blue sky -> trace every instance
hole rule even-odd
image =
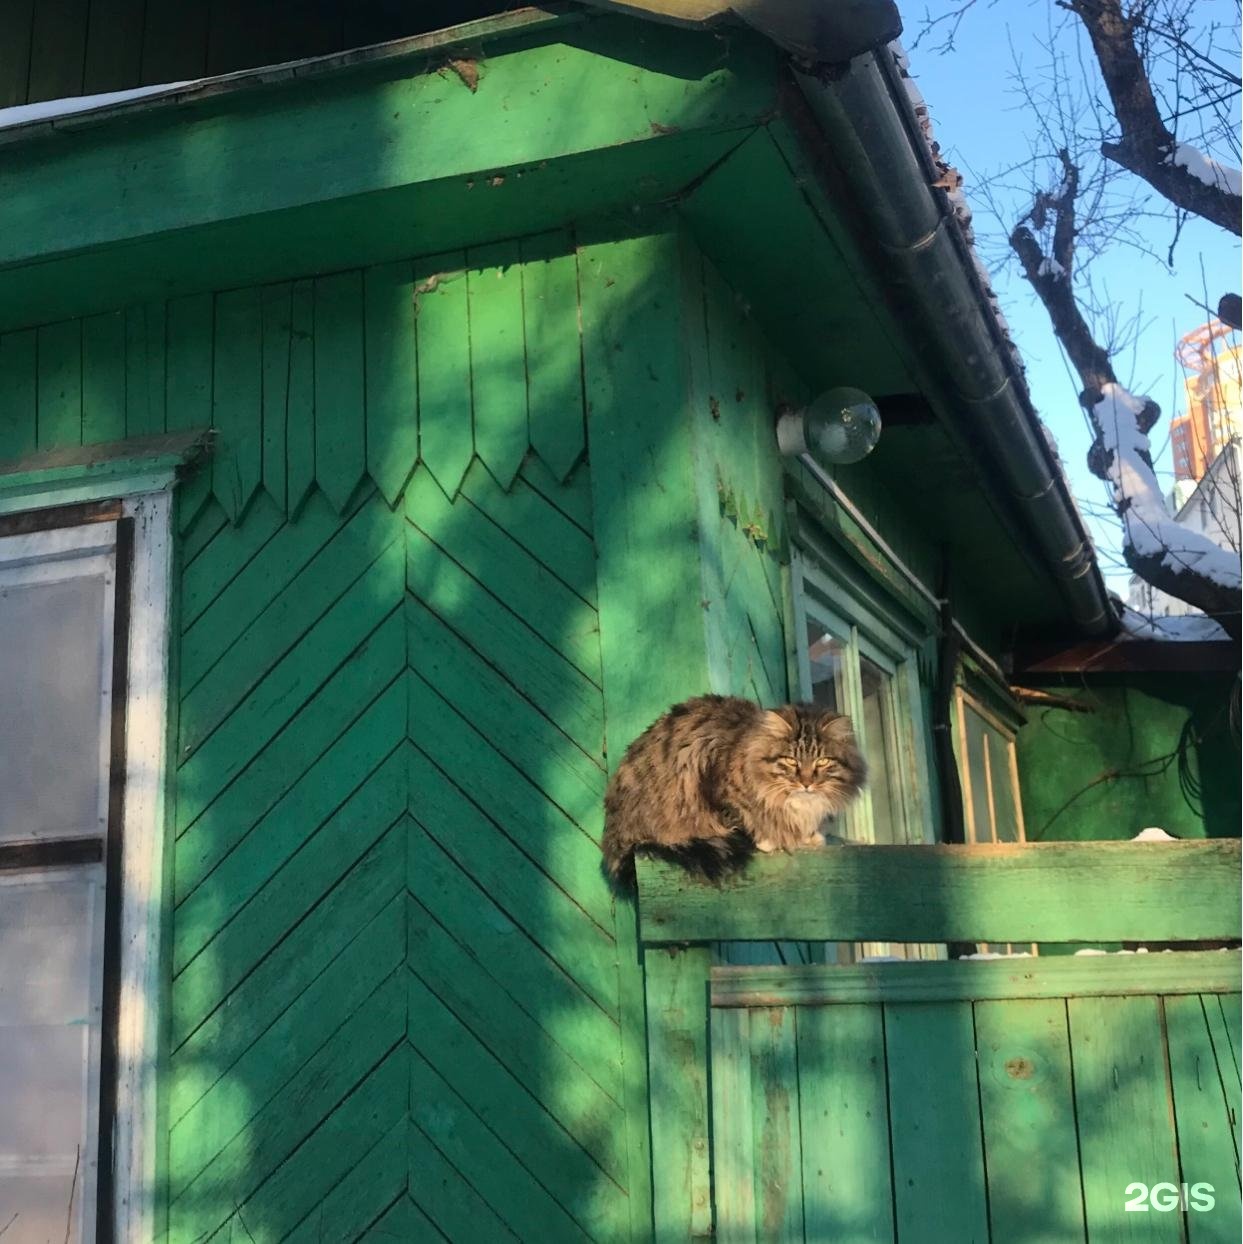
[[[1052,0],[1003,0],[988,6],[981,0],[959,26],[953,52],[942,55],[933,50],[935,35],[913,49],[924,7],[903,4],[911,72],[928,104],[937,137],[948,160],[963,172],[965,193],[973,209],[983,257],[994,274],[994,285],[1026,364],[1034,403],[1057,439],[1071,484],[1092,529],[1102,566],[1111,587],[1125,596],[1128,573],[1121,562],[1116,522],[1097,518],[1106,500],[1105,485],[1089,473],[1084,460],[1092,438],[1077,401],[1079,385],[1062,356],[1045,313],[1014,265],[999,268],[1006,234],[1031,203],[1026,194],[1001,188],[999,175],[1025,157],[1033,146],[1036,118],[1015,91],[1014,52],[1023,56],[1025,74],[1035,77],[1047,57],[1038,44],[1048,40]],[[1183,409],[1181,371],[1173,354],[1177,338],[1204,322],[1205,316],[1186,296],[1214,307],[1221,293],[1240,290],[1239,240],[1195,219],[1184,226],[1170,270],[1163,262],[1174,232],[1171,221],[1143,221],[1138,227],[1144,241],[1163,258],[1148,258],[1127,247],[1114,247],[1092,263],[1093,279],[1127,317],[1140,312],[1141,326],[1135,345],[1113,360],[1120,379],[1134,390],[1155,398],[1164,416],[1151,435],[1163,483],[1173,484],[1168,438],[1170,417]],[[989,212],[981,187],[992,185],[1005,225]],[[938,12],[949,0],[927,0],[930,11]]]

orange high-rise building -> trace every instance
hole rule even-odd
[[[1171,420],[1171,437],[1176,480],[1199,481],[1230,439],[1243,437],[1243,344],[1238,341],[1233,330],[1218,320],[1214,320],[1187,334],[1179,343],[1175,354],[1185,371],[1186,412]]]

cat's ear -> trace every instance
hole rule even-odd
[[[819,737],[827,742],[843,744],[855,744],[855,739],[852,724],[848,716],[826,711],[817,721],[817,733]]]
[[[797,716],[791,706],[786,705],[774,710],[766,710],[763,715],[763,723],[770,733],[782,738],[797,729]]]

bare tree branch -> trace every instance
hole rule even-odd
[[[1102,141],[1102,154],[1141,178],[1173,205],[1203,218],[1239,236],[1241,229],[1241,198],[1224,177],[1214,184],[1193,173],[1184,163],[1174,163],[1180,154],[1179,143],[1163,121],[1135,35],[1147,17],[1146,5],[1127,16],[1118,0],[1056,0],[1057,5],[1079,16],[1087,31],[1121,132],[1121,142]]]
[[[1241,593],[1237,565],[1227,552],[1200,533],[1179,526],[1168,513],[1155,472],[1147,435],[1160,417],[1160,407],[1149,398],[1134,398],[1118,380],[1108,351],[1098,342],[1082,311],[1073,286],[1079,170],[1064,147],[1059,153],[1063,174],[1057,189],[1037,194],[1032,208],[1011,233],[1010,243],[1027,279],[1040,300],[1082,386],[1080,401],[1092,423],[1095,439],[1087,461],[1092,472],[1111,486],[1113,509],[1123,523],[1123,553],[1128,566],[1145,581],[1215,618],[1232,637],[1239,638]],[[1047,252],[1037,234],[1047,236],[1052,225],[1052,241]]]

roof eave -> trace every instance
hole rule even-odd
[[[870,222],[870,251],[892,293],[902,304],[902,320],[919,325],[917,331],[937,360],[943,411],[985,449],[1031,541],[1059,587],[1075,625],[1085,634],[1098,635],[1116,631],[1118,623],[1088,534],[1034,410],[1023,373],[976,270],[969,245],[945,192],[932,186],[936,173],[907,93],[896,77],[892,53],[883,45],[855,59],[843,73],[795,72],[798,83],[843,177],[846,195]]]

